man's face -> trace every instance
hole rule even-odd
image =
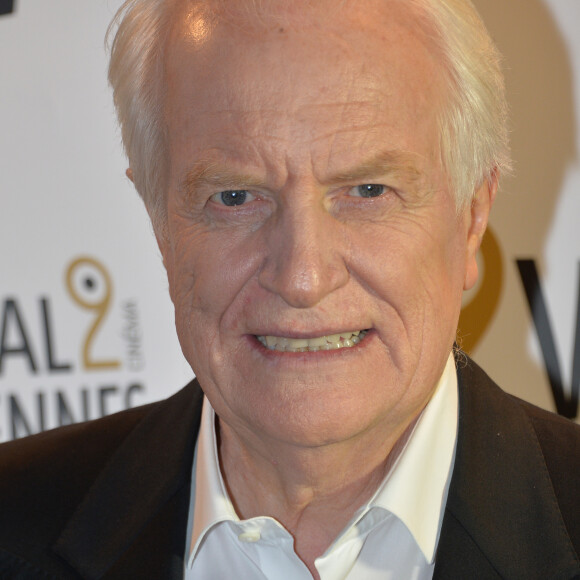
[[[439,134],[436,117],[444,98],[441,71],[431,46],[421,38],[403,3],[373,0],[351,3],[349,9],[305,9],[307,13],[256,17],[252,25],[206,17],[201,9],[184,16],[174,34],[167,57],[167,119],[170,150],[167,238],[160,242],[176,312],[177,329],[183,351],[220,418],[234,430],[299,445],[316,446],[360,436],[371,431],[399,434],[430,398],[453,343],[466,276],[475,269],[473,252],[468,246],[470,210],[458,216],[439,161]]]

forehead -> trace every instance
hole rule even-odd
[[[166,60],[167,99],[166,114],[173,148],[191,146],[191,138],[222,147],[226,141],[239,151],[240,141],[260,139],[274,149],[279,144],[283,149],[288,143],[337,148],[367,147],[378,138],[395,142],[399,150],[414,150],[415,140],[435,131],[435,120],[442,94],[442,74],[435,48],[429,40],[416,11],[409,9],[409,2],[398,0],[317,1],[297,0],[290,2],[278,0],[226,0],[208,3],[184,2],[176,12]]]
[[[336,52],[339,48],[360,57],[370,65],[373,61],[392,60],[393,54],[414,44],[421,44],[432,56],[437,50],[436,44],[429,39],[437,34],[419,0],[291,0],[174,0],[171,11],[171,32],[169,36],[169,54],[177,48],[187,49],[199,57],[216,60],[225,56],[232,57],[232,48],[239,57],[258,51],[259,56],[267,57],[266,47],[292,45],[295,60],[300,60],[301,55],[315,56],[319,59]],[[314,55],[307,52],[314,47],[324,50]],[[372,55],[374,49],[382,52]],[[274,68],[271,73],[280,72]]]

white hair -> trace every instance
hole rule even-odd
[[[462,209],[470,203],[476,191],[486,179],[490,181],[511,170],[508,124],[508,108],[501,65],[502,58],[479,15],[470,0],[402,0],[416,5],[426,20],[427,30],[432,29],[431,37],[442,56],[442,63],[447,79],[447,91],[445,104],[439,119],[441,160],[448,176],[458,209]]]
[[[108,74],[109,82],[113,89],[113,98],[121,130],[122,141],[128,158],[135,187],[143,199],[153,222],[154,227],[164,226],[166,219],[165,191],[167,186],[168,168],[168,146],[164,116],[165,90],[164,81],[164,53],[171,24],[170,20],[171,12],[168,0],[126,0],[116,14],[108,29],[107,42],[115,32],[110,48],[111,55]]]
[[[440,54],[448,88],[444,109],[440,114],[440,157],[459,210],[469,204],[476,190],[484,181],[493,179],[510,168],[506,102],[500,55],[470,0],[399,0],[416,9],[417,15]],[[125,148],[136,188],[142,197],[151,216],[155,228],[163,228],[166,222],[166,193],[169,161],[166,128],[164,120],[164,54],[172,22],[173,10],[176,0],[126,0],[117,13],[108,31],[107,38],[112,38],[109,76]]]

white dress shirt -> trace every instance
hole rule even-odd
[[[434,561],[453,464],[457,432],[458,403],[457,382],[454,359],[451,355],[432,398],[418,420],[405,446],[371,499],[363,505],[323,555],[314,560],[321,580],[428,580],[433,576]],[[246,520],[240,520],[227,493],[220,470],[215,429],[215,414],[209,402],[205,399],[193,470],[185,564],[185,580],[218,580],[234,578],[238,580],[312,580],[310,572],[294,551],[293,538],[279,522],[270,517],[257,517]]]

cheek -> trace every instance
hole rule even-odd
[[[464,267],[465,243],[460,229],[449,228],[449,220],[455,220],[454,216],[445,220],[440,217],[435,220],[431,215],[431,219],[420,219],[413,217],[403,217],[384,227],[378,227],[358,233],[353,239],[352,246],[357,248],[355,260],[360,277],[373,293],[395,310],[407,327],[411,324],[420,325],[426,310],[432,310],[435,318],[452,318],[460,303],[464,277]]]
[[[238,310],[244,288],[253,277],[258,261],[256,244],[250,237],[210,230],[196,226],[187,225],[172,231],[171,260],[166,260],[171,295],[176,311],[176,322],[178,327],[191,329],[191,333],[196,333],[196,329],[203,325],[205,332],[215,333],[220,325],[231,309]]]
[[[432,332],[455,337],[461,305],[465,275],[465,265],[466,239],[464,235],[460,223],[456,229],[452,228],[445,229],[441,228],[433,234],[432,247],[431,251],[425,253],[423,268],[424,274],[424,287],[426,295],[426,299],[432,308],[431,323],[434,327]]]

